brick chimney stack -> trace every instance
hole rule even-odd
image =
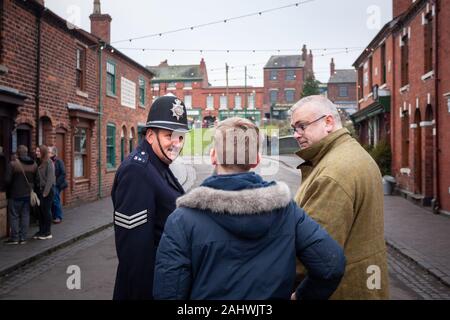
[[[303,61],[307,61],[307,49],[305,43],[302,48],[302,59]]]
[[[330,76],[334,75],[335,71],[335,67],[334,58],[331,59],[330,68]]]
[[[410,7],[413,2],[412,0],[393,0],[392,2],[393,14],[393,18],[395,18],[400,15],[404,13]]]
[[[105,41],[106,43],[110,43],[111,27],[111,23],[112,17],[108,14],[102,14],[101,9],[100,0],[94,0],[94,8],[93,12],[89,17],[91,21],[91,33]]]

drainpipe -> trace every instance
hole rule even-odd
[[[439,128],[439,110],[438,106],[439,100],[439,81],[440,83],[439,74],[439,27],[438,20],[440,9],[440,1],[436,0],[434,4],[435,6],[435,15],[434,19],[435,25],[435,69],[434,67],[435,74],[435,93],[434,104],[436,112],[433,113],[434,115],[435,124],[434,129],[436,134],[435,137],[434,173],[435,179],[435,193],[434,197],[431,202],[432,206],[433,213],[438,214],[440,207],[439,200],[440,192],[439,169],[439,134],[438,136]]]
[[[37,74],[36,79],[35,98],[36,114],[35,118],[36,124],[36,146],[40,145],[39,144],[40,118],[40,88],[41,54],[41,22],[42,14],[44,10],[38,8],[37,13],[37,43],[36,70]]]
[[[98,109],[99,113],[98,118],[98,158],[97,162],[98,174],[98,198],[102,198],[102,154],[102,115],[103,111],[102,86],[102,51],[105,46],[105,44],[102,40],[99,45],[98,52],[99,76],[99,102]]]

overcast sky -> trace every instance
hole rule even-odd
[[[230,66],[229,85],[244,85],[244,68],[239,66],[248,65],[248,85],[263,86],[263,67],[271,55],[286,54],[298,54],[303,44],[313,51],[315,77],[323,82],[328,82],[330,57],[334,57],[337,70],[350,68],[362,49],[350,49],[347,54],[345,49],[331,49],[340,48],[365,47],[387,21],[392,19],[392,0],[308,0],[290,0],[189,0],[101,0],[102,13],[108,13],[112,16],[111,35],[111,44],[143,65],[156,65],[167,58],[169,65],[186,64],[198,64],[203,56],[207,66],[210,83],[215,86],[225,84],[225,62]],[[62,17],[90,32],[90,22],[89,17],[93,9],[93,0],[45,0],[46,6]],[[132,41],[116,42],[121,40],[159,33],[244,15],[296,3],[300,2],[299,7],[292,7],[215,25]],[[299,51],[247,52],[185,52],[128,50],[122,48],[181,49],[270,50],[294,49]]]

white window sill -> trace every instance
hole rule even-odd
[[[448,93],[444,93],[443,96],[446,97],[450,97],[450,92],[446,92]]]
[[[372,97],[373,96],[373,92],[372,92],[368,94],[367,97],[368,98]]]
[[[360,104],[364,102],[366,100],[363,98],[359,100],[358,103],[360,103]]]
[[[411,172],[411,169],[409,168],[401,168],[400,171],[401,174],[407,175],[409,176]]]
[[[387,88],[387,83],[382,84],[379,88],[380,89],[378,90],[383,89]]]
[[[410,87],[410,85],[408,84],[400,88],[399,92],[402,93],[409,91]]]
[[[192,90],[192,87],[185,87],[182,89],[187,90]]]
[[[90,98],[89,97],[88,93],[80,90],[76,90],[76,94],[79,96],[86,98]]]
[[[421,77],[421,80],[425,81],[426,80],[432,78],[434,75],[434,70],[431,71],[425,74]]]

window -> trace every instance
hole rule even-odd
[[[271,70],[270,73],[270,80],[277,80],[277,70]]]
[[[295,70],[287,70],[286,72],[286,76],[285,80],[290,81],[294,80],[296,79]]]
[[[348,95],[348,87],[344,85],[345,86],[339,86],[339,97],[347,97]]]
[[[192,109],[192,96],[190,95],[185,95],[184,98],[184,103],[186,107],[186,109]]]
[[[409,48],[408,37],[407,35],[402,38],[401,57],[401,85],[402,87],[408,84],[409,84],[409,63],[408,59],[409,53]]]
[[[170,82],[168,85],[168,90],[175,90],[176,88],[176,83],[174,82]]]
[[[85,72],[86,68],[85,57],[86,52],[85,49],[81,48],[77,48],[76,51],[76,86],[79,90],[84,91],[85,89]]]
[[[207,99],[207,109],[214,109],[214,97],[210,95],[208,95],[206,101]]]
[[[369,76],[368,80],[369,90],[372,91],[373,81],[374,74],[373,73],[373,60],[371,56],[369,59]]]
[[[270,93],[270,103],[276,103],[278,99],[278,91],[274,90],[270,90],[269,95]]]
[[[386,46],[383,42],[383,44],[381,47],[381,75],[382,81],[381,79],[382,84],[386,83],[386,71],[387,73],[386,66]]]
[[[295,96],[295,90],[285,90],[285,101],[291,103],[289,102],[294,102]]]
[[[192,89],[192,82],[184,82],[184,89]]]
[[[358,70],[358,98],[361,99],[363,98],[363,69],[361,66]]]
[[[220,109],[226,109],[227,107],[227,96],[222,95],[221,97],[220,95]]]
[[[107,127],[107,139],[106,143],[107,149],[106,153],[107,161],[107,167],[110,168],[115,168],[116,164],[115,157],[115,141],[116,129],[114,124],[108,124]]]
[[[125,157],[126,138],[126,128],[124,127],[122,128],[121,139],[121,161],[122,163]]]
[[[129,153],[131,153],[133,151],[134,147],[134,130],[135,129],[131,128],[129,138]]]
[[[236,95],[235,98],[235,109],[242,109],[242,97],[240,95]]]
[[[107,73],[106,86],[107,94],[115,96],[116,94],[116,65],[113,63],[108,61],[107,64]]]
[[[401,153],[402,161],[402,167],[406,168],[407,167],[409,166],[409,130],[410,126],[409,121],[409,116],[408,111],[403,111],[402,116],[403,114],[402,123],[402,155]]]
[[[88,156],[88,148],[87,128],[75,128],[74,139],[74,178],[87,178],[88,176],[87,172],[88,160],[87,162]]]
[[[139,102],[141,106],[145,106],[146,100],[146,86],[145,79],[142,77],[140,77],[139,80]]]
[[[255,107],[255,94],[253,93],[251,93],[248,98],[248,108],[250,109],[254,109]]]
[[[424,65],[425,69],[424,72],[427,73],[433,70],[433,24],[431,12],[430,12],[425,16],[424,25],[424,40],[425,44],[424,47],[425,53],[425,58]]]

